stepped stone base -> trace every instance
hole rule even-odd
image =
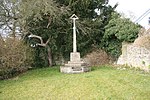
[[[67,73],[81,73],[91,71],[91,67],[86,66],[86,64],[80,60],[80,53],[78,52],[74,52],[76,53],[71,53],[70,56],[70,61],[68,61],[68,63],[63,66],[60,67],[60,72]]]
[[[61,72],[66,73],[80,73],[87,72],[91,71],[91,67],[84,66],[78,67],[71,67],[61,66],[60,69]]]

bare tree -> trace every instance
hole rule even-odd
[[[0,3],[0,21],[1,19],[0,24],[0,28],[3,30],[7,30],[8,33],[11,33],[11,35],[14,39],[16,36],[16,31],[18,19],[18,9],[17,9],[19,1],[17,0],[14,2],[11,0],[1,0]]]
[[[47,56],[48,59],[49,65],[51,68],[52,64],[52,54],[51,49],[48,45],[48,44],[50,40],[50,38],[47,38],[49,39],[45,42],[47,43],[44,43],[42,37],[39,37],[41,36],[30,34],[32,35],[27,36],[30,38],[36,38],[40,40],[40,43],[35,44],[38,46],[41,46],[47,48],[47,52],[48,58]]]

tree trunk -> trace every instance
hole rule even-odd
[[[4,40],[1,34],[0,35],[0,41],[4,42]]]
[[[12,37],[14,38],[15,41],[16,35],[16,19],[13,23],[12,33]]]
[[[48,45],[47,47],[48,59],[49,67],[52,67],[52,54],[51,49]]]

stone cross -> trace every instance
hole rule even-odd
[[[73,52],[70,53],[70,61],[68,61],[68,64],[67,62],[64,66],[60,66],[60,71],[64,73],[81,73],[90,71],[92,69],[88,66],[86,66],[86,65],[82,60],[81,62],[80,56],[80,52],[77,52],[76,37],[76,27],[75,23],[76,19],[80,19],[74,14],[69,18],[73,20]]]
[[[76,37],[76,27],[75,23],[76,19],[80,19],[74,14],[69,18],[73,20],[73,52],[77,52]]]

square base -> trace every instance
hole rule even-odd
[[[91,71],[91,67],[84,66],[78,67],[71,67],[61,66],[60,68],[60,72],[65,73],[71,74],[78,73],[82,73]]]
[[[78,52],[73,52],[71,53],[70,54],[70,61],[73,62],[80,62],[80,53]]]

